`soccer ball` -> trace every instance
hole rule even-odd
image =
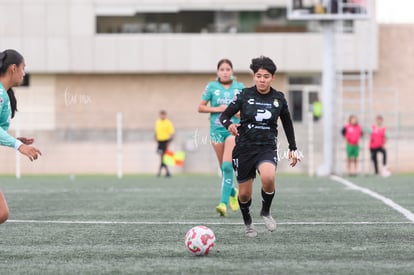
[[[201,256],[207,255],[212,247],[214,247],[216,238],[215,239],[215,235],[211,229],[205,226],[196,226],[187,231],[185,238],[185,245],[190,252],[194,255]]]
[[[391,174],[390,170],[386,167],[384,167],[381,174],[383,177],[387,177],[391,176]]]

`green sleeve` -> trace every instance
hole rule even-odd
[[[8,134],[4,129],[0,128],[0,145],[14,148],[16,144],[16,139]]]
[[[211,101],[212,96],[211,91],[211,83],[210,83],[205,87],[205,91],[204,89],[201,99],[207,101]]]
[[[18,145],[19,145],[15,138],[8,134],[7,130],[9,125],[8,121],[10,114],[7,110],[8,100],[4,97],[8,97],[8,96],[0,86],[0,145],[3,146],[12,147],[12,148]]]

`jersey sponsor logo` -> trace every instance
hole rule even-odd
[[[263,107],[267,108],[271,108],[272,104],[271,103],[263,102],[255,102],[255,105],[265,106]]]
[[[251,129],[252,128],[253,128],[261,130],[269,130],[271,129],[270,126],[260,125],[252,125]]]
[[[215,95],[218,96],[220,95],[220,90],[216,89],[214,92]]]
[[[247,101],[249,105],[250,104],[255,104],[255,100],[256,99],[252,98]]]
[[[229,105],[232,101],[232,99],[228,98],[221,98],[217,99],[217,104],[220,105]]]
[[[259,109],[258,108],[257,113],[255,117],[256,121],[261,122],[266,119],[270,119],[272,115],[270,111],[265,109]]]
[[[276,98],[273,103],[273,104],[277,109],[279,106],[279,102]]]

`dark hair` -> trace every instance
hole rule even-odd
[[[231,68],[232,69],[233,69],[233,65],[231,61],[228,59],[225,58],[220,60],[219,61],[217,65],[217,71],[223,63],[227,63]]]
[[[15,114],[17,110],[17,100],[15,96],[14,92],[12,88],[11,88],[7,90],[7,92],[9,97],[11,110],[11,118],[14,118]]]
[[[18,66],[23,62],[23,56],[18,52],[17,51],[12,49],[9,49],[2,52],[0,52],[0,75],[4,75],[7,71],[10,65],[15,64]]]
[[[5,75],[10,65],[14,64],[18,66],[23,62],[23,57],[20,53],[15,50],[11,49],[9,49],[2,52],[0,52],[0,75]],[[11,115],[12,119],[14,117],[17,110],[17,100],[15,96],[14,92],[12,88],[10,88],[6,91],[9,97],[11,110]]]
[[[264,56],[260,56],[260,57],[252,59],[251,63],[250,68],[253,72],[254,73],[256,73],[259,69],[263,69],[268,71],[269,72],[273,75],[274,75],[277,69],[277,68],[274,62],[269,58]]]

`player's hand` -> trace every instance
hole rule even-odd
[[[301,161],[300,160],[299,153],[295,150],[293,151],[289,151],[289,159],[291,163],[290,164],[291,168],[292,167],[296,166],[297,163]]]
[[[241,125],[239,124],[231,124],[228,128],[228,130],[232,135],[237,136],[239,135],[238,132],[237,128]]]
[[[18,137],[17,140],[20,140],[23,144],[28,145],[30,145],[34,143],[34,138]]]
[[[35,160],[41,155],[42,155],[39,149],[35,148],[35,147],[24,144],[23,144],[19,147],[18,151],[24,155],[26,155],[31,161]]]

